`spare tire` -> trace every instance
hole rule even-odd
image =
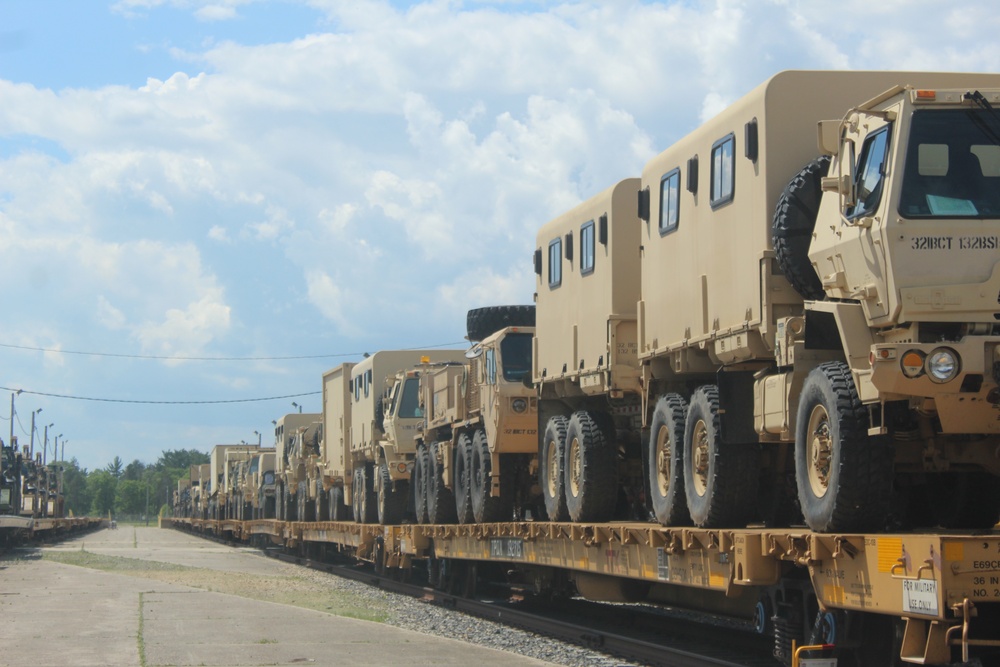
[[[822,195],[821,180],[828,172],[831,160],[829,156],[821,156],[808,164],[789,182],[779,198],[773,218],[772,235],[773,244],[779,266],[792,287],[805,299],[820,300],[825,296],[822,284],[809,259],[808,253]]]
[[[508,305],[506,306],[493,306],[469,310],[467,316],[467,337],[472,342],[478,342],[501,329],[514,326],[531,327],[535,326],[535,305]]]

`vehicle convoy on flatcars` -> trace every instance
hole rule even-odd
[[[781,72],[648,162],[638,177],[622,180],[540,227],[534,254],[536,290],[534,306],[493,306],[468,312],[469,350],[382,352],[324,373],[322,414],[284,416],[277,429],[278,521],[178,521],[184,525],[242,540],[264,538],[296,550],[322,543],[404,573],[417,561],[475,578],[475,563],[492,563],[539,591],[574,591],[595,599],[658,601],[752,618],[784,664],[792,664],[792,643],[831,644],[860,664],[888,664],[892,660],[936,665],[1000,652],[1000,369],[1000,111],[1000,75],[896,72]],[[872,641],[894,651],[866,652]]]

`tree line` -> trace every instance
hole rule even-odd
[[[164,450],[155,463],[147,464],[136,459],[126,465],[118,455],[103,468],[90,471],[80,467],[76,458],[66,462],[56,462],[63,470],[63,491],[67,516],[71,511],[74,516],[91,515],[120,518],[139,518],[159,513],[165,505],[169,509],[172,504],[173,491],[177,488],[177,480],[189,473],[190,466],[209,463],[209,454],[193,449]]]

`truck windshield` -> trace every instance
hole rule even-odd
[[[1000,133],[1000,122],[993,113],[980,109],[927,110],[914,112],[907,150],[899,209],[900,215],[909,218],[1000,218],[1000,147],[997,140]]]
[[[414,418],[422,416],[419,406],[419,380],[416,378],[407,378],[404,385],[401,398],[399,404],[399,409],[396,416],[400,418]]]
[[[504,380],[511,382],[519,382],[531,373],[532,357],[532,335],[524,333],[507,335],[501,342],[500,347]]]

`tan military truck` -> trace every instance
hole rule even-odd
[[[203,519],[207,518],[208,500],[211,493],[211,464],[201,464],[199,465],[191,465],[189,473],[191,481],[191,512],[190,516]]]
[[[409,482],[414,464],[418,428],[423,422],[419,407],[419,385],[417,381],[396,383],[397,373],[417,367],[425,357],[430,362],[462,361],[464,354],[461,350],[401,350],[377,352],[350,367],[349,396],[349,438],[339,438],[335,441],[350,448],[337,451],[333,443],[328,449],[328,478],[341,481],[332,484],[342,485],[345,502],[350,504],[354,520],[359,523],[398,523],[403,519],[408,498]],[[331,411],[326,414],[327,423],[339,429],[340,417],[336,411],[343,404],[339,400],[330,402]]]
[[[469,311],[467,318],[468,339],[474,343],[463,361],[428,363],[397,378],[394,394],[399,393],[402,383],[419,382],[422,414],[411,481],[416,519],[420,523],[489,522],[512,519],[516,508],[520,516],[532,516],[538,493],[531,494],[537,466],[537,398],[530,380],[535,313],[533,306],[495,306]]]
[[[536,274],[536,325],[533,354],[533,379],[539,398],[538,480],[549,520],[600,521],[615,517],[621,490],[634,505],[641,505],[643,483],[640,436],[642,429],[640,371],[637,356],[636,305],[638,301],[640,276],[639,248],[640,222],[635,208],[640,179],[625,179],[541,227],[533,263]]]
[[[219,495],[224,498],[224,506],[220,503],[220,517],[239,520],[249,519],[250,500],[246,495],[246,484],[251,459],[260,447],[256,445],[241,444],[226,447],[223,454],[224,468],[222,487],[225,493]]]
[[[276,514],[275,458],[277,453],[272,449],[261,449],[252,454],[248,463],[244,483],[244,496],[250,507],[247,519],[274,519]]]
[[[344,521],[353,519],[353,497],[345,497],[353,484],[353,460],[350,455],[352,382],[351,372],[355,363],[348,362],[323,373],[323,434],[321,464],[322,484],[326,497],[326,516],[333,521]]]
[[[646,452],[652,504],[660,521],[715,526],[742,524],[757,512],[770,521],[786,521],[795,516],[783,498],[789,487],[808,526],[817,531],[882,530],[889,522],[987,528],[998,520],[1000,373],[1000,262],[1000,121],[994,107],[1000,99],[1000,75],[885,72],[781,72],[645,165],[640,190],[641,297],[637,311],[644,414],[651,428]]]
[[[288,521],[315,521],[316,499],[315,489],[309,489],[309,478],[315,479],[315,473],[310,472],[318,465],[320,444],[322,437],[322,413],[289,413],[275,421],[275,448],[276,456],[275,467],[277,519]]]

